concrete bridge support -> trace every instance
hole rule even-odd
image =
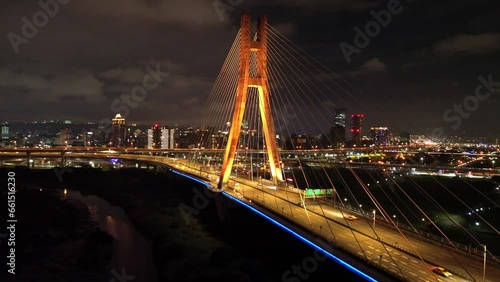
[[[60,165],[61,167],[65,167],[65,152],[61,152],[61,156]]]
[[[27,168],[30,169],[31,169],[31,162],[32,164],[31,153],[29,152],[27,152],[27,160],[26,158]]]
[[[232,200],[225,196],[221,193],[217,192],[217,194],[215,197],[215,203],[218,216],[220,221],[223,222],[227,222],[231,221],[230,209],[233,208],[241,208],[241,206],[236,203]]]

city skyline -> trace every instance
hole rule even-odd
[[[432,130],[413,132],[409,130],[400,130],[396,131],[387,126],[371,122],[368,119],[366,124],[363,120],[362,133],[362,137],[370,137],[371,133],[371,128],[382,127],[387,127],[391,134],[397,136],[404,134],[409,134],[417,136],[437,137],[441,139],[440,137],[455,137],[472,138],[483,137],[495,139],[499,139],[500,135],[486,134],[469,135],[459,132],[451,135],[435,136],[432,135]],[[91,121],[63,119],[58,120],[35,120],[31,121],[23,120],[14,120],[10,121],[6,120],[0,120],[0,124],[15,125],[23,124],[27,125],[32,124],[38,125],[49,124],[58,124],[62,126],[81,125],[89,125],[87,126],[98,128],[100,124],[98,120]],[[125,120],[125,125],[134,127],[149,128],[155,125],[168,126],[172,126],[182,128],[202,128],[207,126],[205,125],[180,124],[169,122],[163,122],[157,121],[150,123],[141,123],[134,121]],[[303,134],[314,135],[331,134],[332,127],[328,128],[324,128],[322,132],[293,132],[293,134]],[[351,140],[352,135],[350,131],[352,123],[347,117],[345,131],[346,140]],[[334,120],[331,125],[336,126],[336,121]]]
[[[57,13],[28,40],[13,45],[13,34],[23,36],[24,17],[30,22],[36,11],[45,11],[37,4],[10,3],[1,11],[5,23],[0,29],[7,36],[0,43],[0,94],[9,102],[0,104],[1,120],[36,120],[65,118],[77,120],[99,120],[113,116],[127,104],[120,100],[122,95],[128,94],[149,75],[154,78],[147,83],[154,87],[146,93],[143,101],[130,101],[126,119],[145,124],[169,122],[176,124],[196,124],[239,24],[239,15],[246,9],[257,15],[267,13],[272,26],[332,71],[325,74],[349,82],[353,87],[348,90],[351,96],[340,102],[333,94],[325,103],[346,108],[351,112],[364,112],[373,121],[366,126],[387,126],[397,131],[422,131],[443,128],[447,135],[462,134],[473,136],[499,134],[498,129],[487,126],[484,120],[497,120],[500,116],[495,107],[498,101],[498,66],[490,63],[499,59],[500,25],[495,19],[498,8],[489,7],[486,0],[475,3],[472,10],[465,1],[447,1],[437,4],[426,1],[401,1],[398,12],[391,15],[389,23],[362,48],[356,47],[354,40],[358,30],[362,30],[387,8],[387,1],[325,1],[286,3],[279,1],[242,2],[227,11],[214,9],[213,3],[197,1],[194,7],[175,1],[167,2],[159,1],[153,7],[139,1],[134,7],[130,2],[115,5],[93,1],[86,4],[90,9],[82,10],[79,3],[59,4]],[[477,106],[467,100],[485,80],[495,84],[487,101],[480,100]],[[82,48],[82,33],[98,44]],[[116,24],[116,16],[126,19],[126,26]],[[347,52],[355,47],[360,49],[346,57]],[[82,24],[74,25],[72,18],[78,18]],[[159,11],[167,14],[159,18]],[[197,50],[201,43],[204,51]]]

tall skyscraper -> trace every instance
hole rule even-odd
[[[5,144],[3,145],[8,145],[10,141],[10,126],[6,123],[2,123],[0,127],[0,143]]]
[[[362,124],[364,116],[364,114],[354,114],[352,115],[351,116],[352,120],[352,124],[351,131],[352,139],[355,143],[357,145],[361,145],[362,141]]]
[[[333,125],[330,129],[330,134],[331,142],[333,146],[333,148],[341,148],[345,145],[346,139],[346,110],[342,108],[339,108],[334,110],[334,120]]]
[[[112,120],[111,144],[112,147],[123,147],[127,144],[125,144],[126,136],[126,132],[125,119],[118,113]]]
[[[374,145],[379,146],[387,146],[389,142],[389,135],[388,128],[386,127],[371,127],[370,134],[371,132],[371,140]]]

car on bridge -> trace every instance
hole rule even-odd
[[[304,207],[304,203],[301,201],[295,203],[297,206]]]
[[[441,276],[446,277],[452,276],[452,274],[447,270],[445,268],[441,267],[437,266],[439,267],[436,267],[432,268],[432,271],[437,274]]]
[[[357,217],[353,215],[345,215],[344,218],[348,220],[352,221],[357,219]]]

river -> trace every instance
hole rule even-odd
[[[66,196],[68,199],[72,199],[80,201],[86,204],[89,209],[93,220],[97,223],[101,230],[105,232],[114,238],[114,254],[107,268],[109,271],[110,281],[119,281],[150,282],[157,281],[157,271],[153,260],[152,247],[151,242],[142,235],[133,225],[129,220],[125,212],[119,206],[112,206],[105,200],[99,197],[93,195],[85,196],[78,191],[68,189]],[[128,280],[124,280],[125,275],[127,274]]]

